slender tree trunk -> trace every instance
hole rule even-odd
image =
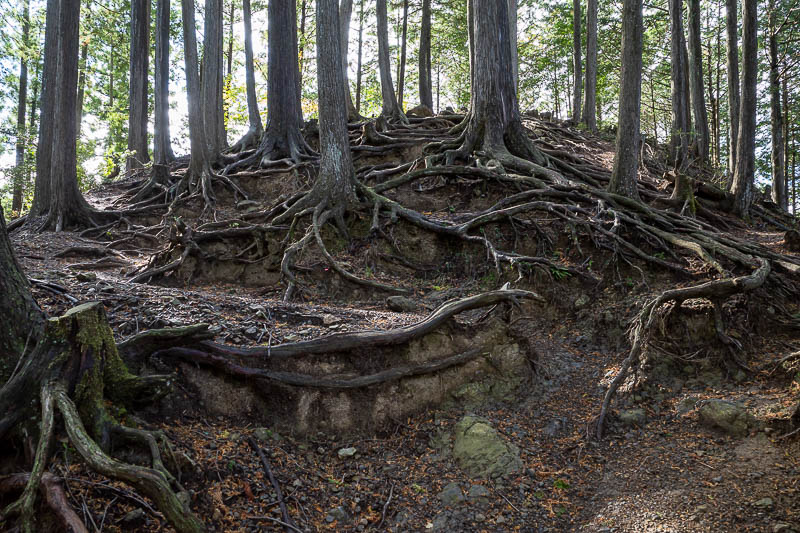
[[[206,139],[210,144],[212,158],[216,159],[227,146],[224,122],[223,101],[223,15],[222,0],[205,0],[205,10],[203,52],[201,71],[202,106]]]
[[[597,0],[587,0],[587,14],[586,31],[587,35],[586,39],[587,43],[585,79],[585,91],[583,115],[583,122],[589,130],[593,132],[597,130],[597,115],[596,110],[597,106],[596,91],[597,63],[597,17],[598,7]]]
[[[637,188],[640,146],[641,80],[642,74],[643,27],[642,0],[624,0],[622,19],[622,65],[619,110],[619,124],[617,129],[616,152],[613,170],[609,186],[609,191],[635,199],[639,199]]]
[[[741,102],[739,116],[740,120],[736,160],[736,164],[731,191],[734,197],[733,210],[738,216],[747,217],[753,198],[755,163],[755,145],[758,71],[758,42],[757,38],[758,22],[758,0],[743,0],[743,53]]]
[[[738,0],[726,0],[727,61],[728,103],[729,127],[728,166],[728,184],[732,186],[733,175],[736,167],[739,122],[740,100],[739,60],[738,43]]]
[[[715,84],[716,88],[715,93],[716,93],[714,106],[715,110],[715,138],[714,142],[715,146],[716,161],[716,165],[719,169],[722,163],[721,144],[721,130],[722,126],[721,113],[721,74],[722,70],[721,66],[722,56],[722,52],[721,48],[722,38],[721,12],[722,6],[722,0],[718,0],[718,7],[716,20],[717,28],[716,53]]]
[[[431,0],[422,0],[422,15],[420,33],[419,56],[419,86],[420,104],[433,110],[432,81],[431,58]]]
[[[771,124],[771,156],[772,178],[772,199],[781,209],[788,210],[788,203],[784,162],[785,155],[783,135],[784,131],[781,95],[780,72],[780,66],[778,54],[778,30],[776,22],[776,11],[775,0],[770,0],[769,4],[768,35],[769,63],[769,81]]]
[[[580,123],[581,117],[582,93],[583,86],[582,79],[582,55],[581,4],[581,0],[573,0],[573,67],[574,77],[573,94],[572,119],[576,124]]]
[[[342,42],[338,17],[337,0],[317,0],[317,58],[319,109],[320,151],[320,169],[311,194],[314,199],[318,199],[322,207],[332,211],[337,220],[341,220],[345,210],[355,202],[355,176],[348,139],[347,127],[345,84],[341,59],[341,46]]]
[[[170,62],[170,0],[157,0],[156,17],[156,43],[154,73],[154,145],[153,149],[155,164],[165,167],[175,159],[171,143],[169,120],[169,84]]]
[[[351,121],[358,121],[359,115],[353,103],[351,95],[348,74],[349,65],[348,60],[349,37],[350,33],[350,25],[352,13],[353,0],[341,0],[339,11],[340,37],[341,41],[340,49],[345,88],[345,95],[348,118]]]
[[[700,0],[688,0],[689,12],[688,22],[689,30],[689,61],[688,66],[692,107],[694,112],[697,152],[701,163],[707,163],[709,158],[710,137],[704,91],[703,70],[703,59],[701,39]]]
[[[518,15],[518,0],[508,0],[509,28],[509,37],[511,48],[511,60],[513,83],[515,92],[518,91],[519,82],[518,81],[519,62],[518,57],[518,29],[517,25]]]
[[[251,7],[250,0],[243,0],[244,47],[245,53],[246,93],[247,102],[249,127],[244,136],[234,145],[233,150],[238,151],[244,150],[255,146],[259,141],[263,133],[263,126],[259,111],[256,91],[254,67],[254,57],[252,39]]]
[[[20,67],[18,91],[15,167],[13,176],[12,215],[20,215],[22,208],[23,187],[25,175],[26,151],[28,144],[26,127],[28,71],[27,50],[30,30],[29,17],[29,0],[23,0],[22,13],[22,46],[24,50],[20,58]]]
[[[382,106],[382,115],[388,119],[398,122],[403,123],[407,122],[404,112],[400,107],[395,93],[391,77],[391,72],[390,55],[388,33],[388,18],[386,0],[377,0],[377,28],[380,82],[381,84]]]
[[[788,211],[789,188],[789,144],[790,130],[789,125],[792,118],[789,106],[788,88],[787,83],[788,73],[784,71],[782,78],[782,108],[784,112],[783,123],[783,136],[784,146],[783,150],[784,158],[784,183],[785,187],[784,191],[784,195],[787,200],[787,209]],[[785,70],[786,66],[784,61],[783,67]]]
[[[401,47],[398,78],[398,103],[402,111],[404,107],[404,98],[405,76],[407,49],[408,3],[408,0],[404,0],[403,7],[402,32],[401,35]]]
[[[82,43],[81,46],[79,65],[78,90],[76,108],[76,128],[78,133],[78,137],[80,137],[83,113],[83,106],[85,94],[86,76],[86,68],[88,56],[88,40]]]
[[[360,0],[359,15],[358,59],[357,64],[356,93],[356,101],[355,105],[357,114],[360,114],[361,108],[362,76],[362,65],[363,43],[364,13],[364,4],[366,0]]]

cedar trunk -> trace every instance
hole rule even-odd
[[[422,0],[422,16],[420,33],[419,56],[419,86],[420,104],[433,110],[432,82],[431,55],[431,0]]]
[[[728,157],[728,177],[729,185],[732,186],[732,177],[736,167],[739,124],[740,98],[740,89],[738,39],[738,0],[726,0],[727,61],[728,103],[729,126]]]
[[[206,137],[211,149],[211,155],[214,160],[227,146],[224,121],[223,102],[223,11],[222,0],[205,0],[205,9],[203,51],[201,71],[201,93],[205,132]]]
[[[743,52],[741,101],[739,115],[739,128],[737,146],[736,164],[731,191],[734,197],[733,204],[733,211],[738,215],[744,217],[748,215],[753,198],[755,163],[755,146],[758,70],[758,43],[757,39],[758,13],[758,0],[743,0]]]
[[[598,7],[597,0],[587,0],[586,43],[587,50],[586,54],[585,89],[583,116],[583,122],[589,130],[593,132],[597,130],[597,115],[596,111],[597,107],[596,90],[597,64],[597,19]]]
[[[169,86],[170,56],[169,28],[170,24],[170,0],[157,0],[156,17],[156,33],[154,103],[155,107],[154,114],[154,145],[153,152],[156,165],[165,166],[172,162],[175,158],[171,143],[169,127]]]
[[[771,155],[772,177],[772,199],[781,209],[788,210],[788,200],[784,162],[785,162],[784,141],[784,120],[781,101],[780,66],[778,54],[778,30],[776,26],[775,0],[770,0],[769,21],[769,63],[770,67],[769,78],[770,105],[771,115]]]
[[[26,129],[28,66],[26,54],[22,53],[20,60],[20,69],[18,91],[16,140],[16,151],[15,168],[13,176],[12,214],[20,214],[22,207],[22,197],[25,174],[25,154],[28,143]],[[29,0],[24,0],[22,10],[22,23],[23,27],[22,42],[23,47],[27,47],[28,43],[30,26],[29,21]]]
[[[688,46],[689,56],[688,68],[689,72],[690,93],[694,117],[694,121],[696,136],[697,153],[701,163],[708,163],[709,154],[710,138],[707,111],[705,101],[703,75],[703,60],[701,40],[700,0],[689,0],[688,18],[689,40]]]
[[[381,114],[388,119],[397,122],[404,123],[408,121],[403,111],[400,107],[395,93],[391,75],[390,55],[388,33],[388,18],[386,0],[377,0],[377,8],[376,12],[377,22],[378,51],[379,67],[382,101],[382,110]]]
[[[148,81],[149,59],[150,29],[150,1],[142,2],[132,1],[131,6],[131,18],[130,33],[131,37],[130,50],[128,141],[128,151],[133,153],[127,158],[126,167],[126,172],[141,168],[150,160],[148,150]]]
[[[583,87],[582,76],[582,63],[581,50],[582,46],[581,29],[581,0],[573,0],[573,63],[574,79],[573,92],[572,119],[576,125],[580,123],[581,117],[582,91]]]

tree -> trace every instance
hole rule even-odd
[[[689,163],[688,158],[689,141],[688,106],[687,95],[684,89],[686,82],[686,66],[683,53],[683,25],[682,21],[683,13],[683,0],[669,0],[671,59],[671,88],[672,128],[670,145],[671,161],[677,175],[674,196],[684,193],[684,174]]]
[[[154,117],[154,143],[153,152],[156,165],[167,165],[175,159],[172,147],[169,126],[169,86],[170,56],[170,0],[157,0],[156,25],[156,42],[155,65],[154,102],[155,106]]]
[[[127,159],[126,168],[128,172],[142,167],[149,162],[147,123],[148,125],[148,84],[150,29],[150,1],[139,2],[133,1],[131,4],[129,96],[128,133],[128,149],[131,154]]]
[[[573,0],[573,69],[574,75],[573,94],[572,117],[575,124],[580,123],[581,117],[582,91],[583,86],[582,79],[582,63],[581,48],[582,41],[581,34],[581,0]]]
[[[738,0],[726,0],[727,63],[726,65],[728,88],[729,144],[728,164],[729,185],[732,186],[732,178],[736,167],[740,103],[740,95],[738,25]]]
[[[637,179],[639,163],[640,143],[641,81],[642,72],[643,28],[642,0],[623,0],[622,31],[621,83],[619,101],[619,117],[614,164],[608,191],[638,200]]]
[[[80,14],[80,0],[48,0],[45,36],[44,66],[41,117],[52,117],[52,122],[44,120],[40,126],[40,142],[37,154],[37,175],[33,206],[28,221],[39,216],[48,215],[39,229],[51,229],[57,232],[72,226],[94,225],[94,212],[83,197],[78,187],[76,151],[77,137],[76,110],[78,67],[78,37]]]
[[[522,125],[513,77],[508,8],[507,3],[490,0],[472,0],[473,13],[470,19],[473,26],[474,46],[470,47],[473,55],[472,66],[472,92],[469,112],[462,125],[463,130],[454,144],[459,148],[445,153],[448,166],[458,159],[466,159],[474,150],[481,150],[493,156],[502,164],[517,168],[521,167],[536,172],[542,171],[541,165],[545,163],[544,155],[532,145]]]
[[[16,149],[15,167],[13,178],[12,213],[21,214],[22,206],[23,184],[25,180],[26,169],[25,156],[27,146],[26,115],[28,88],[28,70],[27,49],[30,31],[29,0],[23,0],[21,17],[22,25],[22,38],[20,58],[20,67],[17,104]]]
[[[597,0],[587,0],[586,44],[587,49],[586,56],[585,85],[585,90],[583,114],[582,120],[589,130],[593,132],[597,130],[596,108],[597,76],[597,19],[598,7]]]
[[[364,9],[364,4],[366,0],[360,0],[359,4],[359,27],[357,68],[356,81],[356,99],[355,106],[356,110],[360,115],[361,105],[362,83],[362,70],[363,48]]]
[[[376,12],[377,24],[378,52],[380,83],[381,87],[382,105],[381,115],[393,122],[402,123],[407,123],[407,119],[404,112],[400,106],[392,83],[389,46],[388,31],[388,20],[386,0],[377,0],[377,8]]]
[[[407,45],[408,21],[408,0],[403,0],[403,7],[401,39],[400,49],[401,47],[400,58],[398,68],[398,89],[397,93],[398,97],[398,103],[402,111],[404,104],[405,72],[406,65]]]
[[[777,11],[774,0],[770,0],[769,5],[768,25],[769,71],[769,84],[771,119],[771,150],[772,198],[774,202],[784,210],[788,210],[788,191],[785,170],[784,119],[782,108],[781,97],[781,68],[778,52],[778,43],[779,29],[777,23]]]
[[[758,68],[758,44],[757,37],[758,15],[758,0],[743,0],[742,49],[742,80],[741,99],[739,115],[739,128],[736,155],[736,163],[731,190],[733,197],[733,210],[737,215],[744,217],[748,215],[753,196],[755,165],[755,146],[756,124]]]
[[[348,52],[349,42],[350,24],[352,13],[353,0],[341,0],[339,11],[340,34],[341,44],[340,49],[342,60],[342,64],[344,79],[345,95],[348,119],[354,121],[358,120],[360,116],[356,110],[351,96],[348,78]]]
[[[205,7],[203,50],[201,69],[201,98],[206,140],[210,144],[212,160],[216,159],[227,146],[224,118],[223,103],[223,11],[222,0],[205,0]]]
[[[432,81],[431,56],[431,0],[422,0],[422,16],[420,30],[420,39],[418,60],[419,72],[419,86],[420,104],[433,110]]]
[[[243,0],[243,15],[245,59],[246,91],[249,126],[248,130],[244,135],[232,148],[233,151],[241,151],[249,148],[257,144],[263,134],[263,127],[260,115],[256,93],[254,61],[252,39],[251,9],[250,0]]]
[[[695,126],[697,154],[701,163],[707,163],[709,158],[710,137],[708,119],[704,93],[703,70],[703,52],[701,41],[700,0],[689,0],[688,18],[689,38],[688,46],[689,58],[688,66],[690,91]]]
[[[511,49],[511,64],[513,80],[513,84],[515,92],[518,90],[519,80],[518,39],[518,30],[517,26],[518,12],[518,4],[517,0],[508,0],[509,30],[509,37]]]

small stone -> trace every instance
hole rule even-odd
[[[635,409],[630,409],[621,411],[618,416],[621,423],[626,426],[644,426],[648,420],[644,409],[637,408]]]
[[[444,488],[438,495],[439,499],[447,506],[453,506],[462,503],[465,499],[460,486],[456,482],[452,482],[447,485]]]
[[[575,309],[581,309],[587,306],[590,302],[591,301],[588,295],[584,294],[580,296],[575,300],[574,305]]]
[[[322,317],[323,325],[330,326],[339,322],[339,320],[336,316],[329,314],[323,314]]]
[[[183,506],[187,508],[190,506],[191,500],[191,493],[187,491],[181,491],[177,493],[176,492],[176,496]]]
[[[134,525],[142,522],[145,520],[146,516],[145,512],[141,509],[137,508],[132,511],[128,512],[121,520],[124,524],[129,525]]]
[[[717,476],[713,478],[712,477],[712,481],[715,483],[719,483],[722,482],[723,478],[723,476]]]
[[[345,521],[349,518],[347,513],[342,506],[338,506],[330,511],[328,516],[332,516],[335,520],[340,521]]]
[[[251,338],[255,338],[257,337],[259,332],[258,330],[259,329],[254,326],[250,326],[252,327],[247,328],[244,333],[247,337]]]
[[[779,522],[774,525],[772,529],[773,533],[788,533],[794,531],[795,529],[791,524],[783,522]]]
[[[76,275],[75,279],[80,282],[92,282],[97,280],[97,275],[92,272],[81,272]]]
[[[222,512],[217,508],[216,510],[215,508],[212,514],[212,519],[216,521],[218,521],[222,520],[223,516]]]
[[[771,507],[774,503],[772,499],[768,497],[766,497],[754,502],[754,504],[753,505],[757,507],[764,508]]]
[[[718,399],[712,399],[704,403],[700,408],[699,413],[701,422],[706,425],[720,430],[734,437],[742,437],[746,435],[750,426],[754,425],[754,417],[741,406],[735,403]]]
[[[345,447],[347,448],[343,448],[338,451],[338,456],[341,458],[348,458],[352,457],[357,454],[357,449],[354,447]]]
[[[258,202],[251,200],[242,200],[236,204],[237,210],[246,210],[248,211],[254,208],[258,208]]]
[[[704,504],[699,506],[695,509],[695,514],[701,514],[705,513],[709,510],[709,506]]]
[[[398,312],[414,312],[418,310],[419,306],[417,302],[409,298],[402,296],[391,296],[386,299],[386,305],[390,310]]]
[[[485,486],[481,485],[473,485],[468,489],[467,498],[471,503],[481,504],[488,503],[490,495],[489,490]]]
[[[502,524],[506,523],[506,519],[503,515],[499,515],[495,520],[495,523],[498,524]]]

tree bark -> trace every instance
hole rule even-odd
[[[206,139],[210,146],[212,159],[216,159],[221,152],[227,147],[223,108],[223,13],[222,0],[205,0],[205,7],[203,53],[201,71],[201,84],[202,106]]]
[[[689,62],[688,64],[691,100],[694,116],[697,152],[700,162],[704,164],[708,162],[710,142],[708,119],[704,92],[703,69],[703,59],[701,39],[700,0],[688,0]]]
[[[249,128],[243,137],[234,145],[233,150],[238,151],[244,150],[256,145],[263,134],[263,126],[258,106],[255,81],[254,64],[254,57],[252,39],[251,7],[250,0],[243,0],[244,49],[245,55],[246,92]]]
[[[583,86],[582,77],[582,55],[581,4],[581,0],[573,0],[573,67],[574,77],[573,94],[572,119],[576,125],[580,123],[581,117],[582,93]]]
[[[623,0],[622,33],[621,84],[619,106],[619,124],[617,129],[616,152],[613,170],[609,186],[609,191],[638,200],[637,180],[639,163],[640,143],[641,81],[642,74],[643,28],[642,0]]]
[[[148,119],[148,81],[149,59],[150,29],[150,1],[131,1],[131,18],[130,33],[131,37],[130,54],[128,136],[128,149],[131,154],[127,159],[125,171],[129,172],[141,168],[149,161],[147,129]]]
[[[357,64],[356,91],[356,101],[355,105],[356,111],[360,116],[361,104],[362,80],[362,64],[363,42],[364,14],[364,4],[366,0],[360,0],[359,15],[358,57]]]
[[[671,91],[672,129],[670,147],[672,165],[681,181],[688,165],[689,133],[689,126],[686,119],[688,114],[688,104],[684,88],[686,79],[686,65],[683,60],[683,51],[682,38],[683,34],[682,11],[683,0],[669,0],[671,56]],[[684,191],[682,184],[676,181],[674,195],[682,196]]]
[[[422,15],[420,32],[419,59],[418,65],[419,69],[419,86],[420,104],[433,110],[432,81],[431,56],[431,0],[422,0]]]
[[[739,128],[737,145],[736,164],[731,191],[734,197],[733,204],[733,212],[742,217],[747,217],[753,198],[755,163],[755,145],[758,71],[758,43],[757,39],[758,13],[758,0],[743,0],[743,49],[741,101],[739,115]]]
[[[585,86],[584,107],[582,120],[589,130],[593,132],[597,131],[597,117],[596,110],[597,106],[596,91],[597,61],[597,17],[598,7],[597,0],[587,0],[587,20],[586,24],[587,42],[585,82]]]
[[[402,23],[400,59],[398,69],[398,103],[401,109],[404,109],[405,69],[406,71],[407,45],[408,15],[408,0],[403,0],[403,14]]]
[[[346,104],[348,120],[352,121],[356,121],[360,118],[353,103],[351,95],[348,74],[349,65],[348,60],[349,37],[350,31],[350,23],[352,14],[353,0],[341,0],[339,11],[340,34],[341,44],[340,48],[344,81]]]
[[[85,96],[86,76],[86,68],[88,56],[88,39],[81,44],[79,66],[78,89],[76,109],[76,129],[78,137],[80,137],[83,113],[83,105]]]
[[[347,126],[345,86],[341,58],[341,40],[337,0],[317,0],[316,28],[317,32],[317,58],[319,109],[320,151],[320,169],[310,195],[313,200],[319,202],[318,210],[330,210],[337,219],[341,220],[346,209],[355,203],[355,174],[352,161],[347,131]]]
[[[511,64],[514,90],[518,92],[518,74],[519,70],[518,51],[518,29],[517,25],[518,15],[518,0],[508,0],[509,28],[509,35],[511,50]]]
[[[12,208],[11,206],[12,215],[20,215],[22,208],[23,185],[25,180],[26,149],[28,145],[26,126],[28,72],[27,49],[30,31],[29,14],[29,0],[23,0],[21,19],[22,19],[22,45],[24,49],[20,56],[20,67],[18,91],[15,166],[13,177]]]
[[[170,61],[170,0],[157,0],[156,17],[156,43],[154,73],[155,78],[154,89],[154,145],[153,149],[155,164],[165,166],[172,162],[175,158],[171,143],[169,124],[169,83]]]
[[[769,81],[771,124],[771,155],[772,177],[772,199],[781,209],[788,210],[788,202],[784,162],[785,157],[783,136],[784,130],[781,96],[780,67],[778,52],[778,30],[776,22],[776,11],[775,0],[769,0],[769,21],[768,38],[769,60]]]
[[[382,110],[381,114],[391,121],[402,123],[406,123],[407,119],[397,100],[391,76],[391,72],[390,55],[388,33],[388,18],[386,0],[377,0],[377,8],[376,12],[377,22],[378,51],[380,83],[381,84]]]
[[[728,177],[729,187],[733,182],[733,176],[736,166],[739,123],[740,99],[739,58],[738,45],[738,0],[726,0],[727,61],[728,103],[729,127],[728,166]]]

